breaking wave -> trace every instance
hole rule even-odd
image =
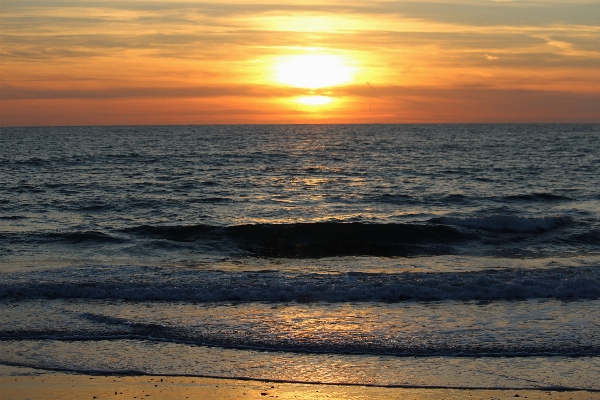
[[[575,267],[535,270],[506,269],[459,273],[398,273],[394,274],[378,273],[300,274],[273,271],[265,272],[239,272],[205,271],[181,269],[126,267],[90,267],[67,272],[60,269],[35,273],[16,275],[5,274],[0,285],[0,298],[31,299],[35,298],[68,299],[74,298],[206,302],[232,301],[249,302],[389,302],[443,300],[492,300],[543,298],[564,299],[600,299],[600,267]]]

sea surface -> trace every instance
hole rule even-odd
[[[49,127],[0,129],[0,364],[66,371],[232,377],[277,381],[339,383],[417,387],[491,388],[563,388],[600,390],[600,125],[226,125],[216,126]]]

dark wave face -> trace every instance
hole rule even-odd
[[[181,242],[208,242],[212,241],[227,242],[232,246],[253,256],[293,258],[298,257],[329,257],[353,255],[388,256],[404,256],[422,253],[431,254],[444,251],[441,246],[465,240],[469,236],[450,227],[420,224],[373,224],[324,222],[320,223],[239,225],[228,227],[217,227],[204,225],[190,226],[143,226],[124,230],[144,239],[149,237]]]
[[[432,218],[428,222],[383,224],[352,222],[325,222],[282,224],[248,224],[233,226],[193,225],[144,225],[104,232],[94,231],[78,231],[20,232],[2,234],[6,241],[15,244],[55,246],[68,246],[72,249],[88,249],[94,247],[106,252],[113,251],[125,253],[133,246],[166,251],[171,247],[176,251],[183,249],[230,256],[246,256],[268,258],[311,258],[357,256],[392,257],[406,257],[457,254],[496,255],[500,246],[506,254],[530,253],[534,247],[553,245],[555,250],[547,251],[547,256],[576,247],[580,249],[591,248],[598,244],[598,229],[587,231],[571,217],[564,215],[549,217],[528,218],[516,216],[491,215],[484,217],[459,218],[449,217]]]

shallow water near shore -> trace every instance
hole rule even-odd
[[[253,379],[430,387],[599,389],[600,366],[600,192],[599,125],[309,125],[295,126],[250,126],[2,128],[0,166],[0,363],[46,369],[249,378]]]

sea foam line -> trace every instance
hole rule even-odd
[[[193,378],[200,378],[257,382],[262,382],[286,384],[312,385],[333,386],[368,387],[394,388],[415,389],[444,389],[467,390],[505,390],[523,391],[527,390],[569,392],[576,391],[583,391],[595,393],[600,391],[600,389],[579,387],[555,386],[508,387],[500,386],[475,386],[427,385],[405,384],[387,384],[344,382],[310,381],[266,378],[242,376],[230,376],[202,374],[154,373],[136,369],[118,370],[88,369],[31,365],[26,363],[18,363],[1,361],[0,365],[4,365],[16,367],[30,368],[58,372],[68,372],[86,375],[125,376],[139,376]]]

